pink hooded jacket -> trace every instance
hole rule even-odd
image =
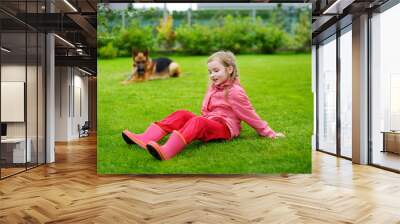
[[[217,120],[221,121],[227,125],[230,131],[231,137],[232,138],[239,136],[241,128],[241,121],[245,121],[249,125],[256,130],[259,135],[272,138],[276,137],[276,133],[271,129],[266,121],[264,121],[258,116],[249,100],[249,99],[243,88],[240,84],[238,80],[234,81],[228,81],[218,86],[212,85],[208,90],[203,101],[201,112],[202,116],[213,120]],[[227,97],[225,91],[225,87],[227,90]]]

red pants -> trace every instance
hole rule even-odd
[[[212,140],[221,139],[227,140],[230,139],[230,132],[227,126],[223,123],[202,117],[194,114],[188,111],[182,110],[178,110],[168,116],[162,120],[155,123],[159,126],[164,130],[169,133],[175,130],[179,131],[183,136],[188,144],[194,140],[208,141]]]

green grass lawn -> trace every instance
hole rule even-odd
[[[100,174],[195,174],[284,173],[311,173],[311,138],[313,126],[313,99],[311,89],[311,54],[277,54],[275,55],[243,55],[237,56],[241,82],[258,114],[269,123],[274,130],[284,132],[287,138],[274,140],[261,137],[248,125],[242,121],[243,128],[240,136],[231,141],[218,141],[206,143],[196,141],[187,146],[184,150],[175,157],[167,161],[158,161],[144,150],[135,145],[127,145],[121,137],[122,130],[126,128],[136,133],[142,133],[151,122],[160,120],[171,113],[179,109],[186,109],[199,115],[202,101],[207,87],[208,79],[206,63],[207,56],[177,56],[171,57],[181,65],[183,73],[183,77],[151,81],[126,85],[120,83],[130,75],[132,64],[131,58],[121,58],[109,60],[98,60],[98,126],[97,169]],[[166,142],[167,137],[161,141]]]

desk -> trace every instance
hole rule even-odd
[[[26,153],[25,152],[25,138],[7,138],[5,139],[1,139],[2,151],[1,153],[3,158],[1,159],[5,159],[7,163],[21,163],[30,162],[31,160],[31,145],[32,143],[30,138],[27,138],[27,143],[28,141]],[[27,159],[27,161],[24,160]]]
[[[400,154],[400,131],[385,131],[380,133],[383,133],[383,151],[381,152],[390,152]]]

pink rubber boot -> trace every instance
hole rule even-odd
[[[147,151],[154,157],[159,160],[168,160],[175,156],[178,153],[186,146],[186,141],[184,138],[178,131],[174,130],[167,142],[164,145],[160,146],[157,142],[153,141],[150,141],[147,145]]]
[[[122,132],[122,136],[126,142],[126,143],[131,144],[136,144],[141,147],[141,148],[146,149],[146,144],[150,141],[158,141],[164,137],[167,133],[162,128],[157,125],[153,123],[152,123],[143,134],[135,134],[127,130],[127,129]]]

